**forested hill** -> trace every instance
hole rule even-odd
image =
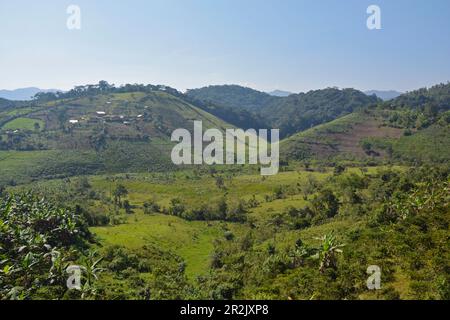
[[[423,111],[427,108],[436,112],[446,111],[450,109],[450,83],[445,84],[439,84],[429,88],[424,88],[412,91],[402,95],[392,100],[385,103],[386,107],[392,107],[399,108],[403,107],[411,109],[418,109]]]
[[[0,109],[4,109],[9,107],[13,107],[15,104],[14,102],[3,98],[0,98]]]
[[[256,112],[266,107],[281,101],[281,97],[272,96],[269,94],[252,89],[236,85],[220,85],[218,86],[211,86],[198,89],[192,89],[187,91],[186,95],[199,100],[233,108],[243,109]]]
[[[212,86],[199,89],[188,90],[186,94],[188,96],[204,102],[208,102],[232,109],[249,111],[254,114],[265,124],[273,128],[277,128],[281,129],[281,135],[285,137],[310,128],[316,125],[328,122],[370,105],[379,103],[381,100],[374,96],[368,96],[362,92],[354,89],[342,89],[330,88],[319,90],[311,91],[307,93],[293,94],[287,97],[275,97],[259,91],[234,85],[225,85],[223,86]]]
[[[377,104],[380,100],[374,96],[368,96],[360,91],[353,89],[347,89],[327,88],[327,89],[311,91],[307,93],[294,94],[282,99],[275,104],[263,108],[261,114],[273,127],[280,128],[282,136],[288,136],[321,124],[328,122],[356,111],[373,104]]]

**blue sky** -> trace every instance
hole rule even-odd
[[[116,84],[131,83],[167,84],[181,90],[212,84],[235,83],[266,91],[280,89],[296,92],[333,86],[366,89],[394,89],[403,91],[450,81],[450,0],[315,0],[129,0],[125,1],[85,0],[58,1],[0,0],[0,90],[31,86],[66,89],[78,84],[94,83],[104,79]],[[82,29],[75,31],[66,29],[67,8],[71,3],[81,7]],[[371,3],[381,7],[382,30],[368,30],[366,26],[367,8]]]

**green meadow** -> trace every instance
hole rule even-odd
[[[45,125],[43,121],[39,119],[23,118],[17,118],[5,124],[2,128],[4,130],[23,130],[36,131],[36,124],[37,126],[37,130],[42,130],[44,125]]]

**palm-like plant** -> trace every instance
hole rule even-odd
[[[85,282],[82,288],[82,299],[87,298],[91,296],[96,296],[96,291],[94,283],[98,278],[98,274],[104,271],[104,269],[98,267],[99,263],[103,260],[103,257],[97,258],[97,252],[91,250],[82,260],[82,265],[81,267],[83,271],[83,275]]]
[[[318,250],[318,258],[320,259],[320,263],[319,272],[324,273],[326,269],[330,268],[335,270],[337,267],[337,254],[343,252],[341,248],[345,247],[345,244],[341,244],[337,242],[335,235],[332,233],[330,233],[318,239],[322,242],[320,246],[317,250]]]

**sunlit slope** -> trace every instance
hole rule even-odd
[[[356,112],[323,125],[318,126],[290,137],[281,142],[280,153],[283,158],[299,160],[312,159],[324,160],[328,159],[373,160],[390,160],[427,161],[441,162],[450,160],[450,128],[447,124],[437,123],[422,129],[409,129],[393,126],[387,121],[390,111],[384,110],[368,111]]]
[[[103,94],[75,99],[58,100],[47,103],[33,102],[29,105],[18,108],[9,108],[0,113],[1,136],[0,167],[4,173],[0,179],[2,183],[10,183],[19,182],[25,178],[36,179],[43,177],[67,176],[78,174],[105,172],[131,172],[164,170],[172,168],[170,153],[173,144],[170,140],[171,133],[178,128],[193,130],[193,121],[203,121],[203,128],[216,128],[223,130],[233,126],[181,99],[163,91],[156,91],[147,93],[139,92]]]

